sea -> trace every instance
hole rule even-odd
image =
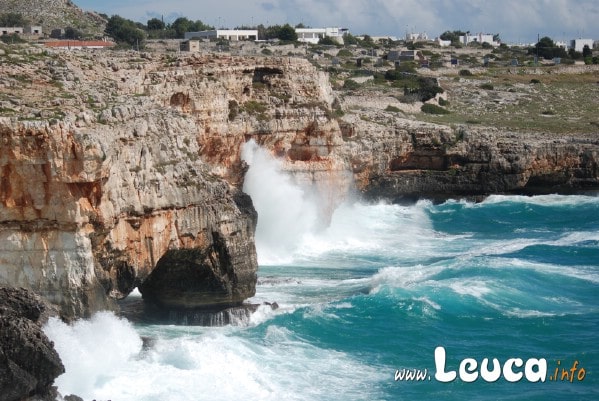
[[[348,198],[337,207],[326,226],[319,217],[319,203],[308,188],[299,186],[267,152],[251,143],[244,148],[244,157],[250,166],[243,189],[252,196],[259,216],[256,238],[259,265],[257,291],[249,303],[277,302],[278,310],[263,304],[250,318],[241,318],[227,326],[209,327],[137,322],[105,311],[70,325],[51,318],[44,330],[53,341],[67,370],[55,382],[61,395],[75,394],[87,401],[302,400],[588,400],[599,400],[599,195],[493,195],[478,203],[454,199],[438,204],[423,199],[408,206]],[[141,298],[136,290],[129,298]]]

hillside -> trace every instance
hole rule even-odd
[[[89,12],[85,12],[69,0],[0,0],[0,9],[2,13],[17,13],[22,15],[32,25],[41,25],[44,32],[48,34],[54,29],[72,27],[77,29],[90,36],[102,36],[106,21],[102,17],[97,14]]]

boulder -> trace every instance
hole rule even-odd
[[[35,396],[52,399],[54,391],[52,387],[54,379],[66,371],[52,343],[43,332],[41,326],[48,316],[49,308],[42,299],[31,292],[22,288],[0,287],[0,401],[6,401],[21,400],[27,397]]]

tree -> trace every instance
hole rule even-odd
[[[145,39],[145,34],[133,21],[125,19],[117,15],[113,15],[108,21],[105,30],[105,34],[115,39],[119,43],[126,43],[130,45],[137,45]]]
[[[0,14],[0,26],[5,27],[24,27],[28,23],[21,14],[15,13],[7,13],[5,14]]]
[[[331,45],[335,46],[340,44],[339,43],[331,38],[327,36],[319,39],[318,44],[323,45]]]
[[[528,54],[538,54],[539,56],[549,60],[558,57],[567,57],[565,49],[561,47],[555,45],[552,39],[548,37],[542,37],[539,41],[533,48],[529,48]]]
[[[570,48],[568,51],[568,56],[574,60],[578,60],[583,58],[583,56],[581,52],[577,52],[574,48]]]
[[[185,32],[190,32],[193,22],[188,19],[185,17],[179,17],[172,23],[170,27],[175,31],[177,39],[178,38],[184,38],[185,34]]]
[[[215,28],[202,22],[201,20],[196,20],[195,22],[191,23],[189,27],[190,31],[199,31],[214,30]]]
[[[282,41],[294,42],[297,41],[298,37],[296,33],[294,28],[288,24],[286,24],[280,28],[279,32],[277,37]]]
[[[584,45],[583,49],[582,54],[584,58],[593,56],[592,55],[592,51],[588,45]]]
[[[82,32],[72,27],[67,27],[65,30],[64,38],[66,39],[70,39],[74,40],[81,39],[83,35]]]
[[[464,32],[460,30],[455,30],[453,31],[447,31],[443,32],[440,36],[440,39],[445,41],[449,41],[454,45],[455,45],[460,43],[460,36],[463,36],[470,32]]]
[[[162,30],[166,27],[165,26],[164,22],[160,19],[156,18],[153,18],[147,21],[147,29],[150,30]]]
[[[350,33],[348,32],[343,35],[344,44],[349,45],[357,45],[358,43],[358,42],[357,38]]]

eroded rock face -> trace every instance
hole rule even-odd
[[[550,135],[509,133],[490,128],[455,128],[403,121],[390,128],[382,128],[358,120],[345,127],[351,135],[351,150],[349,156],[359,189],[368,197],[392,200],[427,198],[442,200],[453,197],[479,197],[499,193],[566,193],[599,187],[599,139],[572,137],[554,137]]]
[[[395,201],[423,197],[444,198],[510,192],[554,192],[599,187],[599,140],[498,132],[492,128],[449,127],[412,121],[378,108],[354,113],[349,109],[362,101],[353,97],[343,118],[334,118],[333,108],[347,106],[333,93],[326,74],[305,60],[283,57],[233,57],[222,55],[171,56],[120,52],[84,54],[70,53],[55,54],[49,59],[11,67],[10,75],[0,77],[0,91],[6,95],[2,106],[13,111],[13,117],[0,117],[0,282],[31,288],[59,306],[63,317],[76,317],[113,306],[113,300],[126,296],[137,285],[154,302],[185,307],[207,305],[210,296],[216,305],[234,305],[254,293],[257,266],[254,239],[256,216],[250,201],[239,195],[246,167],[240,157],[241,145],[251,139],[269,150],[296,182],[312,187],[322,208],[320,219],[325,221],[354,185],[364,196]],[[53,96],[39,96],[40,88]],[[192,261],[185,269],[180,261]],[[178,291],[169,291],[181,281]],[[21,82],[36,82],[29,87]]]
[[[52,393],[52,384],[55,378],[64,372],[64,367],[52,343],[42,331],[41,326],[48,314],[48,308],[41,299],[27,290],[14,288],[0,287],[0,400],[5,401],[21,400],[27,397],[35,395],[43,397]]]
[[[25,124],[5,119],[0,122],[0,244],[0,282],[31,288],[59,307],[64,318],[86,316],[97,310],[111,308],[114,300],[125,296],[149,276],[162,256],[172,250],[210,248],[217,237],[230,257],[229,265],[240,279],[231,284],[238,297],[251,297],[254,292],[257,266],[254,241],[256,218],[251,203],[238,205],[239,191],[214,175],[199,158],[194,123],[168,111],[146,110],[131,107],[122,109],[117,122],[110,126],[94,125],[82,128],[72,124]]]

